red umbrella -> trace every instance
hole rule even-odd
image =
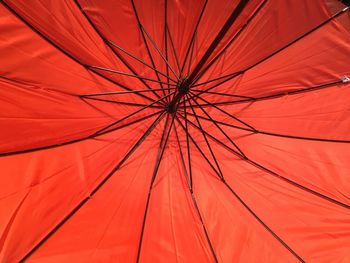
[[[0,104],[1,111],[0,178],[0,262],[333,262],[350,262],[350,116],[350,62],[350,30],[349,1],[329,0],[310,1],[304,0],[198,0],[194,1],[176,0],[83,0],[47,1],[3,0],[0,4]]]

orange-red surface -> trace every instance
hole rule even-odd
[[[187,130],[191,137],[187,140],[183,103],[174,114],[164,113],[159,122],[141,144],[137,143],[163,109],[161,104],[155,103],[96,136],[96,132],[164,96],[168,91],[159,91],[175,79],[191,73],[240,1],[236,0],[145,0],[85,0],[47,1],[5,0],[0,2],[0,262],[11,263],[24,259],[29,262],[268,262],[350,262],[350,85],[339,80],[344,76],[350,76],[350,14],[345,5],[338,0],[250,0],[210,55],[203,68],[227,46],[226,51],[196,80],[197,84],[209,82],[189,89],[204,91],[223,80],[214,80],[226,75],[235,76],[210,91],[218,94],[205,92],[186,105]],[[82,94],[143,90],[149,88],[159,90],[152,92],[119,94],[102,97],[128,104],[81,98]],[[101,67],[152,79],[141,81],[136,77],[117,74],[92,67]],[[121,165],[117,165],[136,143],[137,147]],[[216,120],[230,139],[205,114]],[[206,136],[201,133],[192,106]],[[246,157],[239,156],[232,140]],[[143,63],[130,56],[120,48],[140,59]],[[243,97],[230,97],[222,94],[238,95]],[[162,75],[152,69],[152,63]],[[191,170],[188,163],[189,146]],[[252,131],[244,122],[257,130]],[[139,22],[145,30],[140,31]],[[191,47],[192,36],[195,44]]]

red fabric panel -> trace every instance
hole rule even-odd
[[[129,261],[135,261],[142,223],[144,209],[148,191],[151,176],[152,172],[145,174],[145,169],[152,171],[155,160],[157,148],[157,144],[151,140],[145,142],[144,147],[136,151],[134,156],[119,170],[110,179],[82,208],[77,211],[67,223],[58,231],[31,257],[29,261],[46,262],[53,262],[71,260],[78,262],[106,262],[125,259]],[[145,149],[149,149],[149,154],[145,154]]]
[[[350,77],[349,57],[350,47],[350,15],[344,4],[336,0],[309,1],[293,0],[250,0],[218,42],[201,67],[200,73],[223,50],[222,56],[194,83],[187,84],[176,79],[187,77],[200,62],[228,19],[244,1],[127,0],[109,1],[84,0],[56,1],[5,0],[0,5],[0,262],[18,262],[28,255],[27,262],[343,262],[350,262],[350,195],[350,143],[350,87],[344,76]],[[158,98],[167,94],[167,90],[148,92],[152,89],[172,88],[176,95],[157,103]],[[220,85],[187,102],[184,108],[183,99],[220,83]],[[98,66],[119,72],[109,72],[91,67]],[[194,35],[193,56],[188,53]],[[223,76],[236,72],[241,73],[231,78]]]
[[[79,202],[89,195],[92,190],[116,165],[126,153],[131,146],[141,135],[134,133],[130,136],[130,130],[136,131],[135,127],[107,134],[96,139],[85,140],[81,142],[37,152],[4,157],[0,159],[3,173],[12,175],[1,183],[1,207],[6,207],[6,213],[2,209],[1,224],[3,233],[1,259],[10,262],[17,261],[36,244],[67,215],[76,207]],[[142,131],[144,124],[138,127]]]

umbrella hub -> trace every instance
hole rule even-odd
[[[185,77],[180,80],[176,87],[176,91],[171,101],[167,104],[166,109],[167,112],[169,113],[173,113],[176,111],[177,107],[177,106],[180,102],[182,97],[186,95],[189,92],[190,88],[190,84],[188,80],[189,79]]]
[[[183,78],[182,78],[177,86],[177,88],[178,92],[182,93],[184,95],[188,92],[190,88],[190,84],[187,77]]]

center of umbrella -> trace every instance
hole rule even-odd
[[[188,82],[188,78],[184,78],[180,80],[176,87],[176,91],[171,101],[167,104],[166,109],[167,112],[169,113],[173,113],[175,112],[180,101],[183,96],[187,94],[190,88],[190,83]]]

